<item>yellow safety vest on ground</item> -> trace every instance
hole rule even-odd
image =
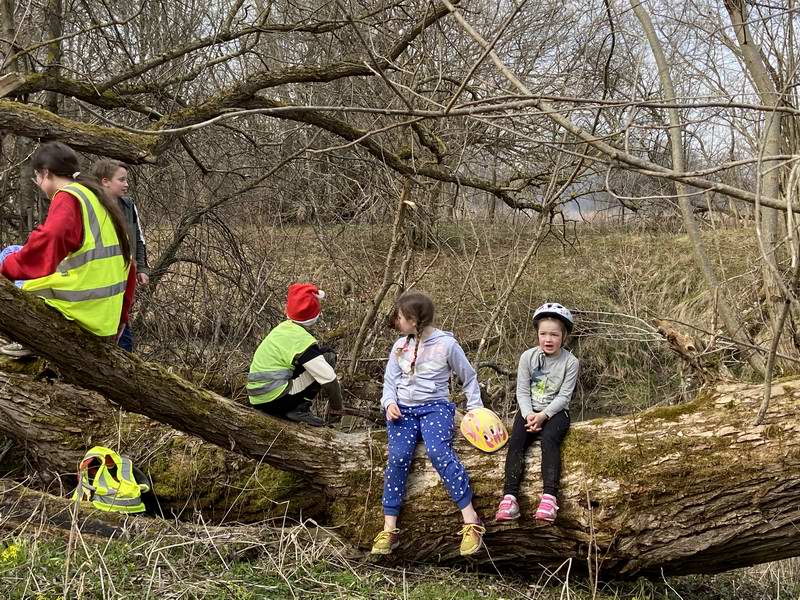
[[[81,209],[84,237],[82,246],[76,251],[69,254],[51,275],[25,281],[21,288],[41,298],[69,319],[78,322],[81,326],[95,335],[103,337],[115,335],[118,330],[129,269],[121,250],[112,218],[91,190],[81,184],[73,183],[59,190],[68,192],[78,200]]]
[[[294,360],[317,341],[305,328],[288,319],[272,329],[259,346],[252,360],[248,377],[247,392],[251,404],[261,404],[275,400],[282,395],[292,377],[295,368]]]
[[[78,473],[79,479],[78,485],[71,499],[90,501],[95,508],[109,512],[139,513],[146,511],[140,495],[150,490],[150,485],[137,483],[133,473],[133,465],[129,459],[108,448],[97,446],[89,450],[80,464]],[[92,475],[89,470],[96,469]]]

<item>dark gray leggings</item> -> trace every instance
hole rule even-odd
[[[511,494],[518,498],[524,467],[524,455],[528,447],[537,439],[541,439],[542,458],[541,467],[544,493],[556,496],[560,477],[560,446],[570,426],[570,419],[568,411],[561,411],[545,422],[541,431],[534,433],[530,433],[525,430],[525,421],[519,412],[516,414],[506,456],[504,494]]]

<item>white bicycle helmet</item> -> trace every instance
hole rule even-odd
[[[571,312],[561,304],[555,303],[545,303],[536,309],[533,316],[533,321],[535,325],[539,320],[548,317],[557,319],[564,323],[567,333],[571,333],[574,325],[574,320]]]

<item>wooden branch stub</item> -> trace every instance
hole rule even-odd
[[[16,73],[9,73],[4,75],[0,76],[0,98],[3,98],[22,85],[24,80]]]

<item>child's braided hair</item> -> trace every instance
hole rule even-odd
[[[414,353],[409,372],[413,373],[415,369],[420,342],[420,338],[423,331],[427,326],[433,324],[434,314],[434,306],[433,302],[429,296],[419,291],[411,290],[401,295],[396,302],[398,312],[403,314],[406,319],[415,321],[416,334],[409,334],[404,345],[400,350],[401,352],[408,348],[412,337],[416,337]]]

